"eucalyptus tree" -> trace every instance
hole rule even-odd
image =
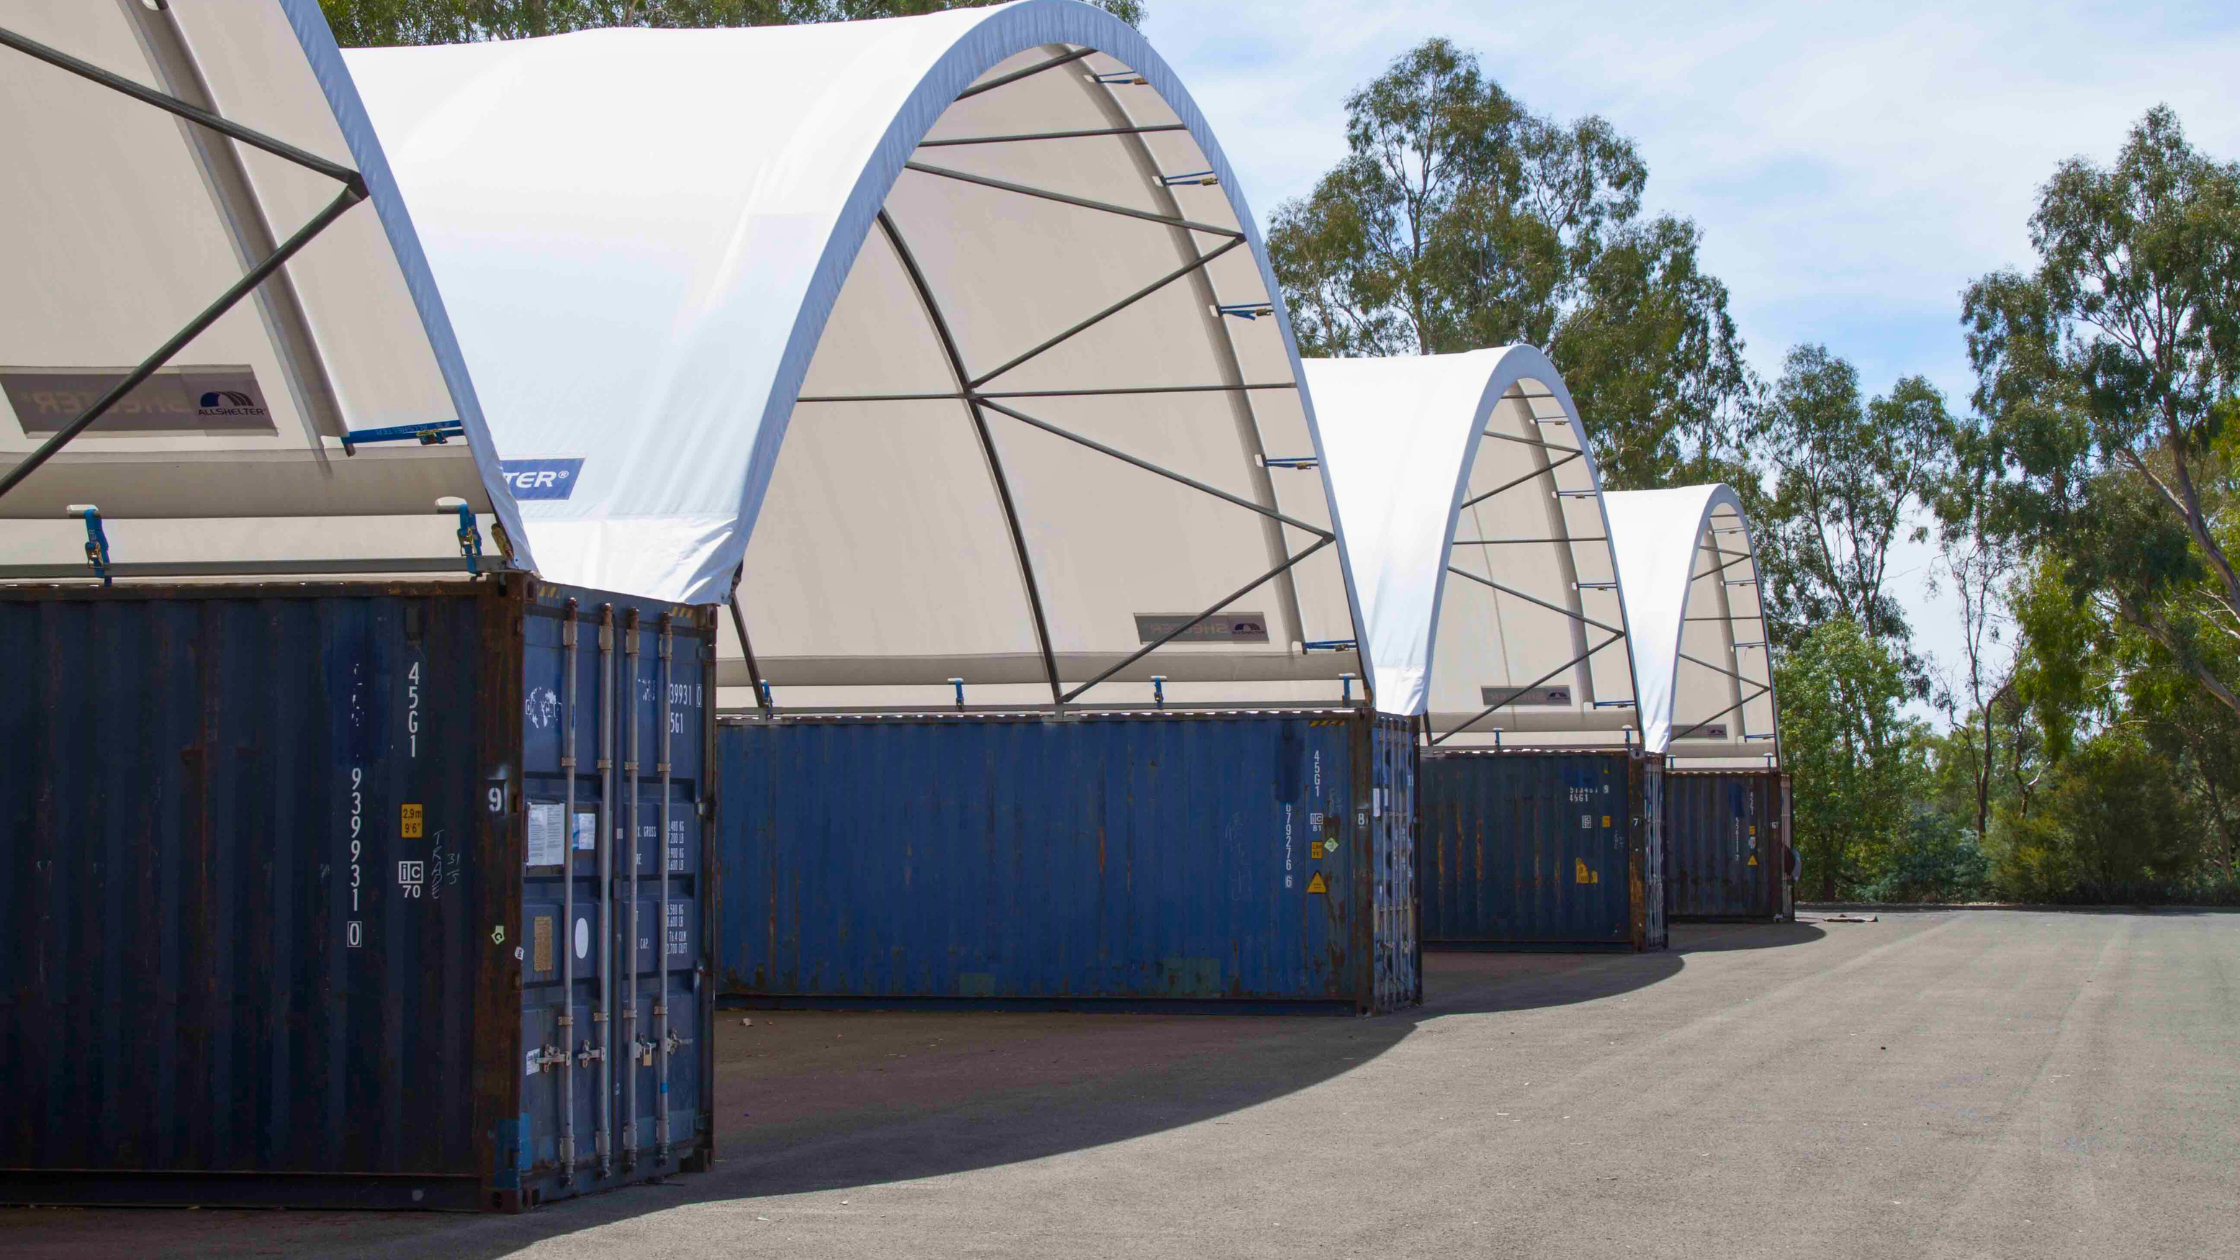
[[[2154,641],[2215,701],[2240,714],[2240,675],[2231,664],[2240,641],[2240,578],[2230,557],[2234,480],[2226,428],[2240,410],[2240,167],[2194,150],[2173,111],[2157,106],[2133,127],[2111,166],[2078,157],[2062,164],[2042,189],[2028,226],[2038,264],[2033,271],[2000,270],[1976,280],[1965,293],[1963,321],[1978,383],[1974,405],[1986,418],[2000,476],[1986,486],[1995,527],[2059,557],[2074,600],[2105,597],[2121,620]]]
[[[1700,233],[1689,221],[1641,214],[1648,167],[1632,142],[1599,116],[1566,123],[1533,113],[1484,73],[1474,55],[1435,38],[1405,53],[1346,100],[1346,156],[1305,196],[1277,207],[1269,234],[1270,253],[1305,354],[1340,356],[1451,352],[1520,341],[1549,349],[1583,411],[1607,482],[1618,487],[1662,484],[1676,477],[1743,474],[1738,441],[1753,389],[1722,284],[1699,266]]]

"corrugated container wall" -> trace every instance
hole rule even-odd
[[[726,720],[719,729],[725,807],[721,848],[724,994],[754,1003],[899,1005],[960,1003],[1383,1012],[1421,1000],[1414,916],[1414,744],[1403,720],[1333,713],[1098,715],[1076,717]]]
[[[511,1209],[707,1165],[711,1147],[712,959],[708,916],[711,614],[547,586],[514,576],[456,583],[0,590],[0,653],[20,666],[0,718],[0,1096],[0,1200]]]
[[[1623,752],[1467,752],[1426,752],[1422,758],[1422,928],[1425,947],[1516,949],[1551,948],[1663,949],[1667,942],[1662,883],[1661,768],[1655,760]]]
[[[1777,770],[1670,772],[1666,773],[1666,907],[1674,921],[1781,920],[1794,913],[1788,897],[1789,796],[1787,775]]]

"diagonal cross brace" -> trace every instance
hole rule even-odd
[[[1772,692],[1772,687],[1768,684],[1751,683],[1760,689],[1751,695],[1669,736],[1668,743],[1684,738],[1714,721],[1738,710],[1759,698]],[[1749,737],[1745,732],[1745,739]]]
[[[1623,637],[1626,631],[1518,590],[1454,566],[1449,566],[1449,572],[1487,586],[1499,592],[1504,593],[1602,630]]]
[[[1581,453],[1575,451],[1561,459],[1555,460],[1543,467],[1518,477],[1482,494],[1466,500],[1457,506],[1457,512],[1471,508],[1504,492],[1553,473],[1557,469],[1582,457]]]
[[[1229,594],[1188,621],[1149,643],[1092,679],[1060,697],[1060,704],[1069,702],[1202,623],[1225,607],[1286,572],[1335,541],[1334,536],[1325,533],[1311,546]]]
[[[275,272],[343,213],[365,198],[361,186],[345,187],[331,203],[174,335],[77,418],[61,429],[0,479],[0,496],[9,492],[98,419]]]
[[[908,170],[1098,211],[1240,240],[1245,237],[1241,231],[1066,194],[912,161],[904,164]]]
[[[1214,497],[1307,532],[1325,541],[1335,539],[1331,532],[1197,480],[1031,416],[980,395],[978,401],[989,409],[1011,417],[1042,431],[1072,441],[1115,459],[1198,490]]]
[[[1502,708],[1514,706],[1518,698],[1558,675],[1581,664],[1607,647],[1624,639],[1622,634],[1615,635],[1520,688],[1516,688],[1510,699],[1488,706],[1463,724],[1430,742],[1435,745],[1464,732]]]
[[[995,368],[967,382],[968,387],[975,389],[1038,356],[1173,283],[1197,272],[1244,243],[1240,235],[1190,262]]]

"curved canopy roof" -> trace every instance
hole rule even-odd
[[[1608,493],[1604,504],[1624,586],[1628,623],[1635,633],[1645,747],[1697,764],[1779,765],[1775,698],[1753,540],[1740,500],[1728,485],[1704,485],[1668,489]]]
[[[787,707],[951,703],[950,678],[966,679],[971,703],[1150,701],[1152,673],[1170,678],[1169,699],[1337,697],[1351,652],[1304,653],[1297,645],[1354,639],[1353,617],[1293,345],[1250,213],[1206,124],[1173,75],[1133,28],[1074,0],[1024,3],[881,21],[723,30],[607,30],[518,42],[351,52],[349,61],[399,171],[505,456],[568,472],[572,489],[523,503],[545,570],[562,580],[690,602],[736,597],[758,672]]]
[[[12,562],[82,560],[84,526],[61,519],[70,505],[98,505],[120,565],[214,572],[278,556],[376,557],[458,555],[435,501],[454,498],[508,523],[515,542],[525,542],[458,350],[399,197],[315,0],[174,0],[166,5],[0,1],[0,170],[0,268],[11,300],[0,301],[0,474],[21,464],[182,332],[193,334],[87,430],[0,497]],[[197,332],[196,319],[291,243],[301,250]],[[444,443],[362,440],[364,430],[445,428]],[[187,120],[198,111],[219,116],[217,126]]]
[[[1379,707],[1400,714],[1427,714],[1434,745],[1617,745],[1628,741],[1635,723],[1633,666],[1595,467],[1575,405],[1554,367],[1539,350],[1520,345],[1446,355],[1306,362],[1368,631],[1368,655]]]

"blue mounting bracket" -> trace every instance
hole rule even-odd
[[[1140,74],[1130,71],[1092,74],[1088,77],[1094,82],[1107,85],[1121,85],[1144,86],[1148,85],[1148,80]]]
[[[374,443],[411,440],[424,445],[443,445],[452,437],[464,438],[466,433],[462,422],[455,419],[422,424],[345,431],[343,438],[344,450],[352,454],[357,445]]]
[[[954,677],[947,680],[954,690],[955,707],[961,710],[965,707],[964,685],[965,679]]]
[[[1357,649],[1357,640],[1342,640],[1310,641],[1301,644],[1302,650],[1306,652],[1323,651],[1351,651]]]
[[[1188,186],[1215,186],[1219,182],[1217,173],[1209,169],[1204,171],[1175,175],[1159,175],[1160,183],[1165,187]]]
[[[85,523],[87,538],[84,549],[89,564],[105,586],[113,585],[113,578],[108,567],[111,561],[110,549],[97,507],[85,506],[77,511]]]
[[[479,560],[483,553],[480,538],[472,508],[462,502],[457,509],[460,525],[457,534],[462,556],[466,559],[469,575],[479,575]]]
[[[1592,703],[1594,708],[1637,708],[1635,700],[1628,700],[1598,700]]]
[[[1213,309],[1217,314],[1251,320],[1263,317],[1272,317],[1273,307],[1271,302],[1258,302],[1237,304],[1216,304]]]
[[[1350,704],[1351,698],[1351,685],[1358,675],[1349,672],[1340,674],[1341,688],[1341,702]]]
[[[1164,700],[1163,685],[1167,677],[1163,675],[1153,675],[1149,677],[1153,686],[1155,707],[1164,708]]]
[[[1301,457],[1263,457],[1262,461],[1263,467],[1305,470],[1311,470],[1319,467],[1319,458],[1312,456]]]

